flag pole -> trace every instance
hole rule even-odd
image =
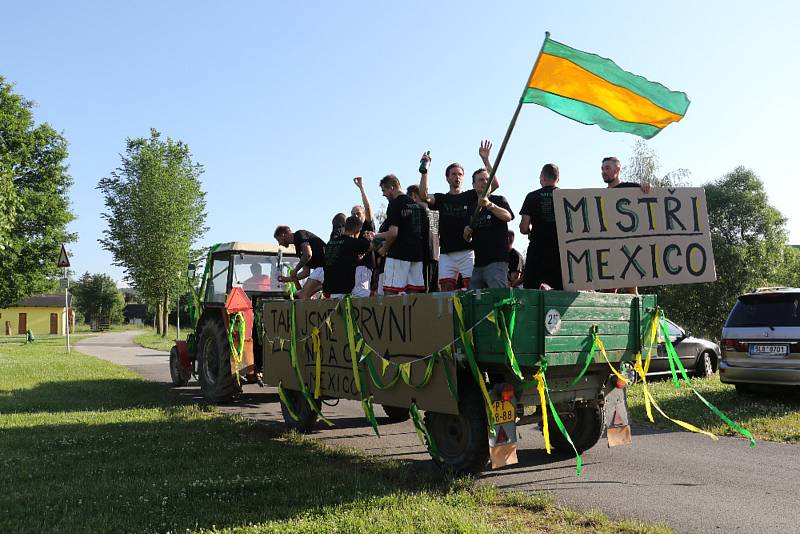
[[[542,45],[529,75],[526,79],[524,87],[517,106],[499,149],[489,176],[489,185],[483,193],[481,198],[486,198],[490,194],[491,186],[493,182],[499,165],[522,107],[523,102],[522,100],[528,87],[528,83],[538,65],[545,44],[550,36],[550,32],[546,31]],[[470,220],[470,227],[474,227],[477,222],[478,215],[481,210],[480,205],[478,205]]]

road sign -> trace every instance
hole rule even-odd
[[[70,264],[65,246],[62,244],[57,266],[60,268],[70,267]]]
[[[63,289],[67,289],[69,286],[69,279],[66,277],[62,277],[64,278],[60,278],[60,287]]]

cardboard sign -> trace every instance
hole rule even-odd
[[[368,346],[391,363],[382,378],[382,385],[391,382],[399,370],[399,364],[424,358],[452,343],[455,338],[451,293],[440,293],[352,299],[352,316],[355,328],[360,332]],[[306,388],[313,392],[316,378],[316,358],[313,346],[312,332],[314,327],[319,328],[321,360],[320,387],[323,396],[360,400],[353,375],[351,355],[346,326],[338,299],[295,301],[297,354]],[[375,386],[366,368],[366,362],[360,362],[362,388],[374,396],[374,403],[407,408],[413,400],[420,409],[453,414],[458,414],[457,402],[450,395],[445,370],[449,373],[455,387],[456,372],[452,360],[438,358],[427,385],[418,389],[408,385],[400,378],[392,387],[382,390]],[[301,389],[291,366],[289,349],[291,301],[273,301],[264,304],[262,318],[267,343],[263,347],[265,381],[272,386],[282,382],[283,387],[297,390]],[[428,360],[421,360],[411,364],[410,384],[423,383]],[[381,357],[374,354],[368,356],[379,375],[383,370]]]
[[[716,280],[716,276],[704,190],[700,188],[655,188],[645,195],[639,188],[607,188],[574,190],[558,189],[554,191],[554,203],[563,283],[565,290],[618,288],[708,282]]]

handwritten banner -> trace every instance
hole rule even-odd
[[[563,283],[566,290],[623,288],[628,287],[693,283],[716,281],[716,276],[704,190],[700,188],[654,188],[648,193],[644,193],[638,188],[575,189],[557,189],[553,194]]]
[[[361,382],[369,393],[374,395],[375,403],[408,408],[413,400],[422,409],[454,414],[458,413],[457,401],[449,394],[446,371],[453,379],[457,373],[452,359],[437,359],[429,380],[425,383],[428,359],[420,360],[445,347],[455,339],[451,293],[358,298],[352,300],[352,321],[369,347],[376,352],[369,356],[374,367],[382,377],[383,384],[393,382],[401,363],[413,362],[406,380],[412,384],[425,386],[418,389],[408,385],[401,378],[386,390],[375,387],[368,375],[364,362],[358,363],[363,376]],[[338,398],[358,399],[346,326],[337,299],[295,301],[295,310],[297,321],[298,357],[306,386],[316,383],[316,358],[312,337],[314,327],[319,330],[321,360],[320,387],[322,395]],[[271,301],[264,304],[262,318],[265,336],[269,341],[263,347],[265,382],[275,386],[280,381],[289,389],[299,389],[289,358],[289,316],[291,303],[287,301]],[[382,364],[382,357],[392,363],[385,369]]]

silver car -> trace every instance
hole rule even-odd
[[[689,373],[697,377],[705,377],[713,374],[717,369],[721,351],[718,345],[710,341],[692,336],[678,325],[667,319],[666,323],[669,337],[682,364]],[[651,360],[647,376],[660,375],[667,375],[671,373],[664,340],[657,344],[657,352],[651,356]]]
[[[720,378],[723,383],[735,384],[738,393],[749,392],[751,384],[800,385],[800,288],[775,287],[759,289],[739,297],[728,317],[722,332],[722,359],[720,363]]]

